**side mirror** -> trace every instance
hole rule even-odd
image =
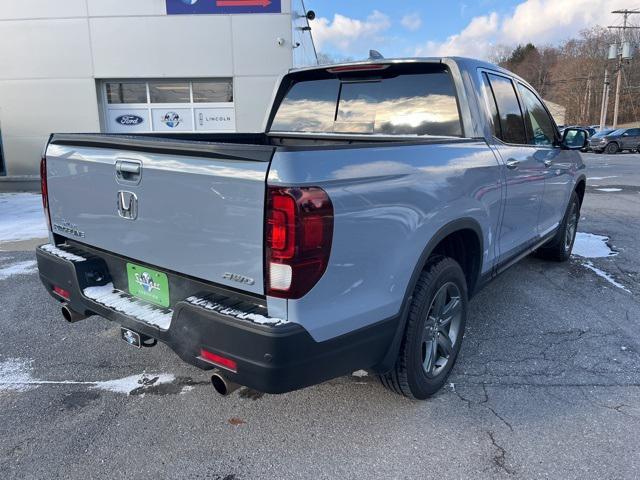
[[[563,131],[562,138],[561,147],[565,149],[574,150],[579,150],[586,147],[587,145],[588,134],[585,130],[577,128],[568,128]]]

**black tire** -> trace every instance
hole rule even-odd
[[[430,260],[421,274],[413,293],[404,335],[397,360],[393,369],[380,377],[382,384],[391,391],[410,398],[422,400],[436,393],[444,384],[456,360],[463,338],[467,312],[467,286],[465,276],[459,264],[451,258],[439,256]],[[436,312],[440,302],[444,302],[441,309]]]
[[[575,241],[580,214],[580,201],[575,190],[571,195],[569,203],[562,222],[556,234],[552,240],[536,251],[536,256],[549,260],[561,262],[567,261],[570,257]]]
[[[617,143],[613,142],[607,144],[604,150],[605,153],[608,154],[615,154],[619,151],[619,147]]]

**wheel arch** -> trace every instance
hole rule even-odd
[[[484,246],[483,233],[479,222],[472,218],[461,218],[448,223],[439,229],[429,240],[415,266],[403,297],[400,319],[394,338],[383,360],[373,370],[380,373],[390,370],[393,366],[399,351],[402,339],[406,326],[409,308],[415,288],[421,273],[427,265],[431,257],[435,254],[442,254],[446,256],[450,256],[460,263],[459,256],[462,252],[465,265],[461,265],[467,280],[467,293],[470,299],[475,289],[480,283]],[[467,249],[452,251],[461,240],[474,238],[470,254]],[[446,243],[450,240],[451,244]]]
[[[580,206],[582,205],[585,194],[586,188],[586,178],[583,174],[578,180],[575,185],[574,190],[578,196],[578,197],[580,201]]]

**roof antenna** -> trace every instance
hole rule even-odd
[[[384,56],[378,51],[373,49],[369,51],[369,60],[379,60],[384,59]]]

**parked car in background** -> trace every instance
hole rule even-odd
[[[589,146],[594,152],[599,153],[604,152],[608,154],[613,154],[624,151],[640,151],[640,128],[622,128],[613,131],[601,136],[594,136],[589,139]]]
[[[597,131],[593,134],[589,136],[589,141],[587,145],[584,150],[585,151],[592,151],[592,149],[591,144],[592,140],[596,143],[600,141],[600,139],[606,135],[615,131],[615,129],[602,129],[604,130],[599,130]]]
[[[586,184],[585,167],[578,151],[587,143],[585,130],[568,128],[561,137],[551,116],[535,90],[518,76],[494,65],[466,58],[378,60],[291,71],[283,77],[263,132],[145,136],[86,134],[52,135],[41,163],[43,201],[50,228],[50,243],[36,249],[41,280],[70,323],[98,314],[121,325],[121,338],[138,347],[165,342],[186,361],[203,369],[217,369],[211,380],[218,393],[226,394],[242,385],[267,393],[282,393],[312,385],[365,368],[377,374],[388,389],[411,398],[424,399],[443,386],[461,348],[470,299],[485,283],[531,252],[550,260],[565,261],[571,256]]]

